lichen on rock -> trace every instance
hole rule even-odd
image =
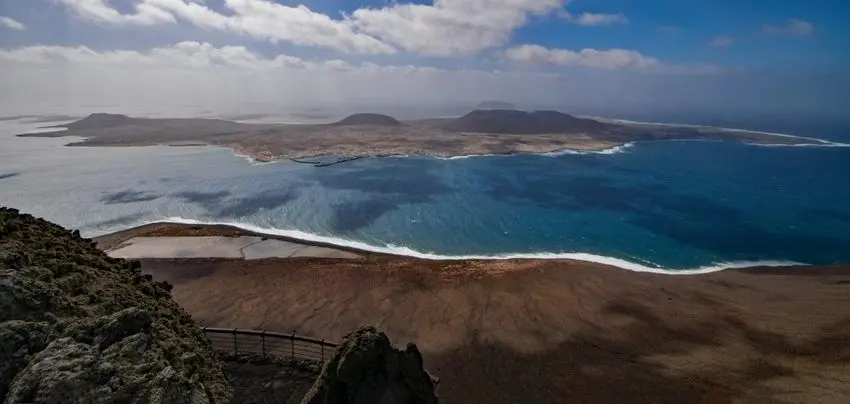
[[[345,336],[330,361],[326,363],[319,377],[301,403],[303,404],[434,404],[438,402],[435,391],[437,380],[425,371],[422,357],[415,344],[408,344],[405,350],[396,349],[383,332],[378,332],[373,326],[364,326]]]
[[[223,364],[217,359],[209,342],[192,320],[170,297],[170,285],[156,282],[141,274],[138,263],[111,258],[96,248],[93,242],[50,222],[20,213],[15,209],[0,208],[0,395],[5,403],[112,403],[116,402],[162,404],[171,403],[216,404],[230,402],[232,389],[224,373]]]

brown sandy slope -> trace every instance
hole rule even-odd
[[[398,344],[414,340],[423,351],[427,369],[442,379],[438,392],[444,403],[732,403],[844,403],[850,395],[850,267],[758,269],[693,276],[668,276],[636,273],[581,262],[557,261],[435,262],[372,255],[366,263],[308,259],[261,261],[196,260],[143,262],[143,270],[174,284],[173,296],[201,325],[278,330],[334,339],[364,323],[376,324]]]

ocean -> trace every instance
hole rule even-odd
[[[556,153],[545,155],[480,156],[448,159],[415,156],[363,159],[325,167],[289,162],[259,164],[223,148],[197,146],[175,147],[62,147],[72,138],[16,138],[14,134],[31,131],[40,125],[21,119],[0,120],[0,203],[78,230],[91,237],[155,221],[229,224],[253,230],[371,250],[428,258],[573,258],[615,265],[630,270],[684,274],[758,265],[825,264],[850,263],[850,125],[815,125],[789,132],[833,141],[828,147],[770,147],[721,142],[640,142],[603,153]],[[739,125],[748,129],[783,132],[775,125]]]

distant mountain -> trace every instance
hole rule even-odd
[[[465,132],[511,134],[537,134],[571,132],[602,130],[618,126],[589,119],[577,118],[573,116],[556,111],[535,111],[531,112],[507,110],[475,110],[449,123],[445,128]]]
[[[57,127],[63,127],[73,130],[98,129],[102,128],[126,125],[138,120],[138,118],[131,118],[125,115],[102,113],[94,113],[80,120],[62,125],[57,125]]]
[[[402,126],[401,122],[390,116],[381,114],[369,113],[357,113],[349,116],[339,121],[332,124],[338,126],[372,125],[377,126]]]
[[[482,101],[476,108],[476,110],[518,110],[513,104],[501,101]]]

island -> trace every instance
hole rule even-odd
[[[615,123],[594,119],[577,117],[557,111],[524,111],[501,109],[479,109],[460,117],[400,121],[388,115],[369,113],[354,114],[339,121],[325,124],[270,124],[242,123],[216,119],[180,118],[138,118],[115,114],[96,113],[74,122],[57,126],[68,130],[17,135],[25,137],[53,137],[76,136],[86,140],[67,144],[73,146],[215,145],[231,148],[238,154],[266,162],[284,159],[300,160],[335,155],[340,162],[358,158],[400,155],[426,155],[440,157],[526,153],[547,153],[565,151],[603,151],[637,141],[672,140],[699,140],[732,141],[769,145],[814,145],[826,143],[817,139],[706,127]]]

